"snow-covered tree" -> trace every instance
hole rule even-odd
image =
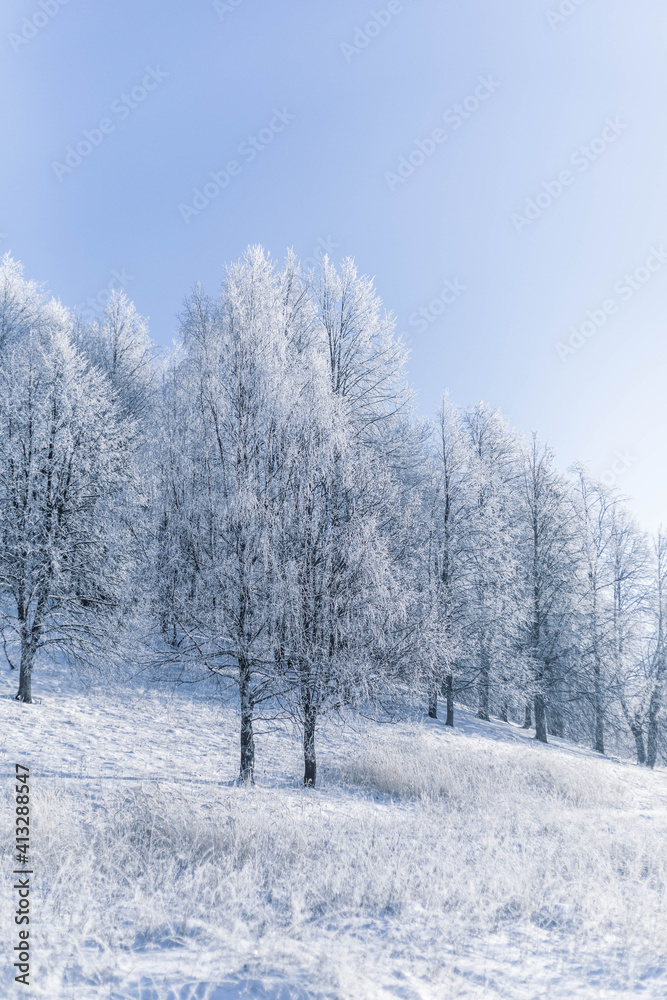
[[[13,632],[20,646],[20,677],[17,699],[29,703],[32,697],[31,677],[36,656],[42,648],[57,646],[71,655],[86,655],[110,638],[104,624],[111,609],[121,600],[129,554],[115,511],[124,508],[133,470],[127,459],[133,426],[121,413],[107,377],[84,360],[72,344],[70,317],[61,306],[51,303],[41,305],[35,328],[21,329],[3,350],[0,359],[0,590],[2,594],[4,627]],[[22,302],[20,287],[14,301]]]
[[[43,291],[37,283],[24,278],[22,265],[6,253],[0,261],[0,352],[4,352],[14,343],[26,338],[31,332],[36,333],[41,325],[45,298]]]
[[[155,345],[149,336],[147,323],[128,299],[124,291],[113,290],[100,320],[92,324],[78,322],[75,328],[77,349],[100,370],[106,374],[116,393],[120,409],[137,422],[148,414],[153,403],[156,384],[157,368],[153,363],[155,355]]]
[[[657,760],[667,664],[665,645],[665,602],[667,598],[667,546],[664,534],[659,532],[649,548],[645,538],[628,515],[619,518],[615,528],[612,549],[615,569],[614,592],[614,684],[623,717],[633,737],[638,763],[654,767]]]
[[[605,753],[604,731],[606,718],[611,700],[611,685],[613,678],[613,594],[614,578],[611,554],[614,513],[618,500],[610,491],[591,477],[583,466],[576,466],[574,490],[575,512],[577,527],[577,545],[580,555],[580,573],[576,586],[580,602],[579,623],[580,642],[579,659],[579,695],[588,702],[592,711],[593,747],[599,753]]]
[[[305,367],[307,389],[299,390],[305,405],[297,433],[297,462],[283,515],[280,564],[286,572],[284,592],[279,589],[278,658],[293,695],[286,700],[303,726],[306,785],[316,783],[315,734],[317,719],[332,707],[357,702],[382,693],[391,674],[406,653],[407,609],[410,602],[406,552],[413,527],[407,520],[416,500],[407,485],[420,459],[411,450],[421,438],[405,420],[410,399],[405,376],[405,352],[393,335],[394,320],[383,311],[370,279],[359,276],[352,261],[345,260],[339,273],[326,257],[317,273],[308,274],[309,293],[315,312],[300,309],[301,324],[307,331],[291,338]],[[288,286],[301,304],[302,284],[291,275]]]
[[[353,259],[344,259],[339,272],[326,255],[318,268],[310,274],[310,282],[319,320],[324,332],[331,385],[334,393],[345,401],[349,419],[356,432],[368,442],[376,440],[391,419],[405,412],[409,407],[411,396],[407,386],[405,372],[406,351],[394,335],[394,319],[383,308],[370,278],[359,275]]]
[[[439,691],[443,688],[446,700],[446,725],[454,726],[454,668],[465,647],[464,636],[469,583],[471,518],[475,495],[470,481],[471,456],[461,425],[461,414],[445,393],[436,418],[431,457],[431,479],[428,499],[424,506],[428,513],[428,530],[424,551],[427,556],[426,575],[437,642],[434,647],[435,655],[429,677],[429,716],[437,717]]]
[[[523,595],[523,614],[518,614],[517,642],[528,668],[528,689],[532,694],[537,739],[547,743],[547,730],[563,736],[563,683],[573,639],[574,602],[573,585],[576,579],[576,558],[573,510],[566,482],[555,467],[552,450],[540,443],[535,434],[526,452],[518,486],[520,535],[519,540],[519,566]]]
[[[654,639],[648,662],[649,690],[647,717],[647,765],[653,769],[657,761],[660,733],[664,723],[665,686],[667,682],[667,649],[665,645],[667,624],[667,538],[661,530],[655,538],[653,548],[653,585],[651,593],[651,608],[653,619]]]
[[[468,535],[469,591],[466,637],[472,655],[468,657],[468,671],[476,680],[479,719],[490,719],[492,696],[497,700],[501,715],[507,715],[509,701],[521,679],[515,675],[515,659],[511,652],[516,643],[517,608],[520,602],[517,535],[518,529],[516,491],[520,469],[520,444],[517,436],[498,412],[481,403],[463,413],[463,429],[470,453],[470,480],[475,492]]]
[[[286,698],[302,726],[304,745],[304,784],[315,785],[316,775],[315,733],[318,719],[332,708],[360,703],[385,692],[391,665],[391,635],[402,616],[404,597],[391,557],[388,535],[382,531],[382,517],[387,499],[395,491],[388,470],[369,454],[346,439],[344,426],[337,434],[335,424],[318,431],[319,420],[313,419],[301,438],[299,473],[289,503],[290,512],[281,541],[282,586],[277,589],[283,670],[292,695]]]
[[[534,720],[539,741],[551,734],[581,738],[592,730],[594,748],[604,753],[606,730],[625,746],[634,740],[638,761],[653,766],[663,751],[667,545],[660,534],[652,549],[617,497],[578,466],[572,483],[558,472],[550,448],[520,438],[498,412],[482,404],[459,411],[445,395],[434,425],[414,418],[403,349],[371,281],[348,259],[338,269],[326,258],[306,274],[291,251],[279,266],[256,246],[226,270],[218,301],[194,289],[181,318],[182,344],[160,365],[144,321],[123,293],[113,293],[101,320],[91,325],[73,319],[7,256],[0,263],[0,621],[7,658],[20,657],[19,699],[30,701],[32,668],[39,651],[50,645],[79,657],[107,647],[111,611],[147,616],[160,657],[184,668],[193,662],[237,686],[240,703],[240,778],[254,780],[254,717],[287,710],[302,728],[305,784],[316,783],[316,727],[326,712],[392,702],[397,685],[428,684],[428,711],[437,717],[440,692],[446,696],[448,725],[454,725],[454,694],[473,702],[479,717]]]
[[[191,582],[187,593],[181,595],[180,627],[206,652],[208,666],[227,677],[233,669],[239,688],[241,711],[241,780],[252,781],[254,770],[253,714],[256,703],[271,693],[273,646],[271,624],[272,594],[280,575],[276,563],[276,532],[286,495],[298,466],[293,456],[299,440],[292,431],[308,381],[290,332],[294,324],[303,335],[303,327],[290,312],[290,296],[274,265],[259,248],[251,248],[241,260],[227,269],[220,302],[212,303],[199,290],[188,300],[181,324],[186,354],[177,371],[181,384],[173,398],[178,408],[170,431],[177,450],[184,441],[186,456],[172,455],[168,462],[168,489],[171,505],[166,528],[179,538],[177,549],[187,559],[192,571],[180,575]]]

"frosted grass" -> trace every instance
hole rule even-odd
[[[164,782],[118,787],[57,783],[34,791],[34,868],[39,872],[33,994],[46,997],[186,998],[326,996],[331,997],[591,997],[638,988],[645,997],[663,997],[667,988],[665,953],[667,844],[664,775],[527,743],[496,743],[416,726],[371,727],[344,750],[332,746],[320,789],[214,786],[206,790]],[[12,937],[7,915],[11,892],[3,885],[4,938]]]

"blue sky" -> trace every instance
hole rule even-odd
[[[554,446],[563,467],[579,457],[633,498],[642,521],[651,529],[667,518],[666,402],[667,200],[665,196],[667,69],[664,53],[667,11],[659,0],[535,0],[506,4],[477,0],[456,4],[434,0],[218,0],[94,3],[89,0],[7,0],[0,14],[2,160],[0,164],[0,250],[9,250],[65,304],[82,306],[122,281],[160,344],[170,343],[183,297],[197,279],[214,292],[223,264],[257,241],[279,257],[289,245],[305,258],[326,244],[335,260],[352,254],[363,272],[375,275],[378,291],[411,342],[410,372],[423,414],[432,413],[445,386],[461,405],[483,400],[500,408],[522,432],[538,429]]]

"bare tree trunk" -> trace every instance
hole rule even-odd
[[[526,729],[530,729],[532,726],[532,708],[530,702],[527,702],[525,706],[525,714],[523,726],[522,728]]]
[[[448,673],[445,682],[445,689],[447,709],[446,720],[446,725],[454,728],[454,710],[453,687],[453,677],[451,673]]]
[[[304,716],[303,740],[304,750],[304,785],[308,787],[314,787],[316,783],[316,763],[315,734],[317,713],[310,705],[306,710]]]
[[[252,683],[250,663],[245,656],[240,656],[239,661],[239,672],[241,715],[241,744],[240,780],[245,783],[254,783],[254,764],[255,748],[254,744]]]
[[[437,719],[438,699],[438,689],[437,680],[434,675],[429,682],[429,690],[428,713],[429,718]]]
[[[546,681],[547,699],[549,708],[547,722],[547,728],[548,734],[562,738],[564,733],[563,696],[562,688],[556,673],[558,667],[557,663],[550,662],[546,664]]]
[[[477,717],[485,721],[489,721],[490,687],[490,668],[487,650],[483,648],[480,659],[480,674],[478,694],[479,699]]]
[[[594,724],[594,750],[599,753],[604,754],[604,718],[601,668],[596,656],[594,668],[594,711],[595,715]]]
[[[649,717],[648,726],[647,742],[646,765],[651,768],[655,766],[657,758],[658,740],[658,733],[657,718],[653,717]]]
[[[658,748],[658,723],[660,707],[660,692],[659,685],[656,685],[649,703],[648,719],[646,763],[648,767],[653,768],[656,764]]]
[[[541,694],[536,694],[534,697],[535,733],[535,738],[541,742],[547,744],[546,712],[546,706],[543,698]]]
[[[500,713],[500,720],[506,723],[509,721],[509,709],[508,705],[506,701],[501,704]]]
[[[15,669],[15,665],[12,661],[9,655],[7,648],[6,638],[3,633],[3,645],[5,656],[12,671]]]
[[[594,750],[599,753],[604,754],[604,719],[603,696],[602,673],[601,665],[597,649],[594,650],[594,664],[593,664],[594,676]]]
[[[564,727],[561,712],[557,709],[549,710],[547,724],[548,734],[562,738],[564,734]],[[550,706],[554,703],[550,698]]]
[[[644,739],[644,734],[642,728],[639,724],[635,723],[630,726],[630,728],[635,741],[637,760],[638,764],[642,765],[646,763],[647,757]]]
[[[32,703],[31,690],[31,681],[35,652],[35,644],[32,636],[24,632],[21,639],[21,655],[19,685],[15,700],[26,703]]]
[[[596,710],[595,730],[594,747],[595,751],[601,754],[605,754],[604,743],[604,724],[601,715]]]

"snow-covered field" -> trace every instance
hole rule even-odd
[[[557,740],[545,748],[512,724],[479,722],[460,710],[454,733],[438,722],[329,724],[319,736],[318,788],[302,789],[299,743],[290,729],[268,728],[257,737],[257,785],[251,789],[236,787],[238,723],[233,709],[191,691],[77,688],[69,676],[52,668],[35,674],[36,705],[14,703],[15,675],[3,674],[0,701],[2,736],[2,996],[28,993],[12,983],[13,901],[11,889],[14,762],[30,765],[33,823],[32,996],[45,998],[173,1000],[328,998],[332,1000],[406,1000],[667,997],[667,774],[605,759]]]

